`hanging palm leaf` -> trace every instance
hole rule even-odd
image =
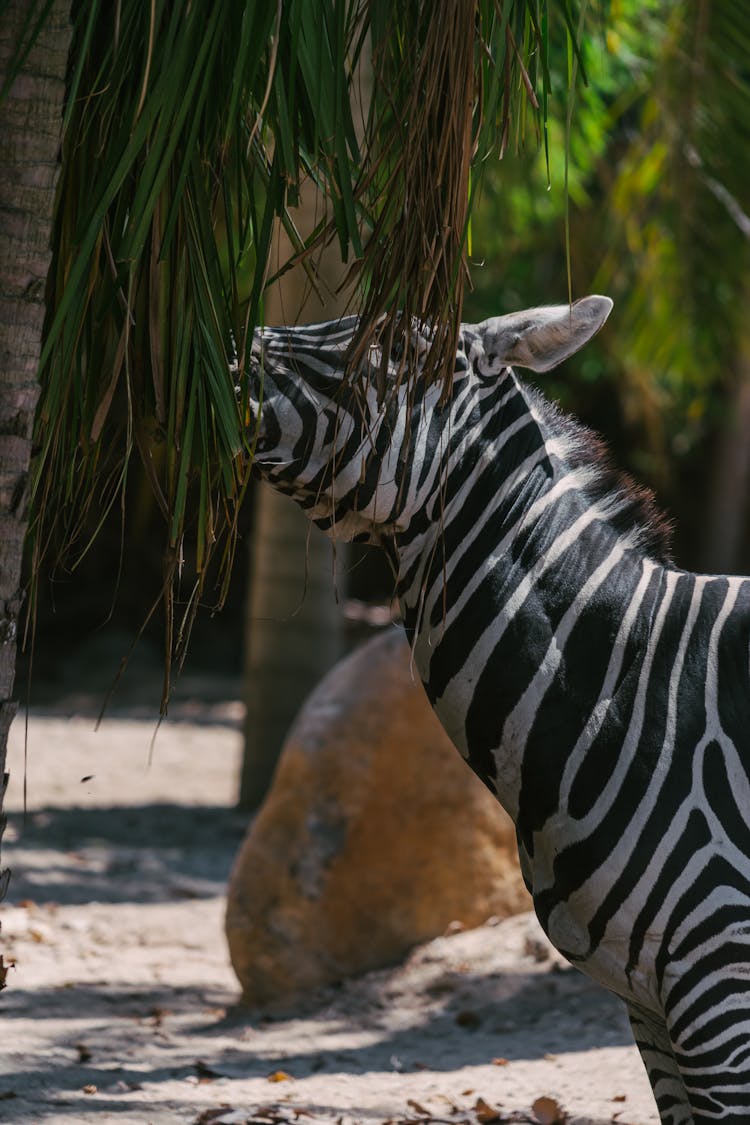
[[[174,583],[189,555],[196,580],[179,636],[185,639],[218,545],[225,591],[234,549],[237,510],[247,487],[250,461],[241,394],[246,343],[260,317],[274,223],[279,219],[313,272],[312,245],[335,236],[360,281],[363,349],[376,333],[391,338],[412,315],[437,326],[427,377],[450,370],[466,277],[465,249],[472,197],[483,162],[533,127],[542,138],[549,92],[546,26],[553,13],[571,29],[579,7],[571,0],[404,0],[388,5],[372,0],[286,0],[215,4],[202,0],[103,3],[77,0],[64,130],[63,162],[50,282],[34,475],[33,544],[35,565],[62,542],[74,558],[88,547],[92,510],[98,522],[124,494],[131,457],[137,449],[166,522],[167,651],[171,655]],[[310,175],[326,192],[327,218],[303,245],[285,209],[295,201],[301,175]],[[357,122],[357,90],[367,43],[375,79],[365,128]]]

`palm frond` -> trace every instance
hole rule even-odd
[[[35,564],[62,541],[74,557],[86,549],[92,511],[104,512],[122,497],[133,452],[138,451],[165,519],[167,621],[172,622],[174,581],[190,558],[196,583],[179,636],[185,637],[218,546],[221,566],[220,601],[233,556],[237,511],[249,481],[243,398],[246,342],[261,315],[274,223],[281,221],[303,257],[316,239],[336,237],[360,282],[363,348],[377,336],[389,338],[411,317],[437,325],[427,378],[449,371],[466,279],[465,246],[472,198],[484,162],[517,142],[530,126],[543,138],[551,82],[546,61],[548,25],[554,14],[572,28],[580,8],[571,0],[403,0],[390,6],[359,0],[230,1],[219,5],[200,0],[105,3],[77,0],[64,127],[63,159],[50,280],[33,485],[33,544]],[[305,243],[296,240],[286,204],[294,202],[303,175],[310,175],[326,192],[328,217]],[[364,136],[358,127],[356,87],[368,40],[375,80]]]

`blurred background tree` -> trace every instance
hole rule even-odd
[[[750,372],[748,364],[750,245],[750,7],[717,0],[621,2],[612,4],[603,35],[584,39],[581,53],[588,84],[575,93],[575,104],[562,116],[557,102],[550,121],[550,178],[541,155],[528,150],[486,173],[482,199],[474,214],[474,285],[465,302],[465,317],[477,319],[500,310],[566,297],[567,251],[574,296],[593,289],[612,295],[616,307],[608,330],[567,367],[545,378],[543,388],[607,436],[616,460],[652,486],[675,521],[675,559],[688,568],[737,572],[750,571],[749,479],[750,475]],[[572,62],[563,37],[551,46],[552,85],[562,86]]]

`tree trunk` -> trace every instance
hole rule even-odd
[[[338,544],[334,577],[331,542],[311,524],[293,501],[262,486],[256,493],[257,505],[251,551],[245,637],[244,699],[246,704],[245,743],[238,805],[251,811],[260,806],[269,788],[283,740],[301,704],[320,679],[343,653],[344,621],[334,595],[334,580],[342,601],[345,593],[346,549]],[[266,324],[307,323],[334,318],[344,311],[345,296],[338,293],[344,269],[336,246],[327,248],[317,261],[319,278],[329,292],[315,293],[302,267],[293,268],[267,293],[264,310]],[[309,183],[302,192],[302,204],[294,216],[304,236],[317,224],[319,199]],[[291,255],[291,247],[281,234],[271,264],[272,272]]]
[[[313,526],[295,503],[263,484],[257,493],[246,624],[245,719],[245,751],[240,788],[240,806],[252,810],[260,806],[268,790],[287,731],[308,694],[343,652],[342,614],[334,598],[334,581],[341,583],[343,575],[333,575],[331,542]]]
[[[730,394],[729,405],[719,439],[705,523],[700,565],[705,571],[715,573],[743,573],[746,569],[746,559],[742,556],[746,537],[748,505],[750,496],[750,332],[739,343],[735,382]]]
[[[2,798],[7,780],[5,769],[8,730],[17,706],[12,697],[15,667],[17,623],[21,604],[21,560],[27,521],[28,476],[34,414],[38,396],[37,372],[45,311],[44,290],[50,259],[50,240],[59,163],[61,123],[70,35],[70,0],[53,0],[42,28],[0,108],[0,779],[0,835],[3,827]],[[0,86],[4,85],[31,7],[27,0],[10,0],[0,16]],[[0,899],[9,877],[0,877]]]

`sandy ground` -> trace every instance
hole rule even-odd
[[[223,895],[230,866],[246,826],[233,808],[240,750],[237,706],[185,709],[160,730],[149,765],[153,722],[114,716],[95,734],[91,718],[32,715],[29,723],[26,819],[22,817],[24,763],[23,722],[12,730],[5,860],[14,870],[0,935],[6,960],[13,962],[1,1000],[0,1121],[24,1123],[116,1122],[126,1125],[194,1123],[397,1123],[555,1122],[657,1125],[652,1099],[619,1002],[558,961],[530,915],[439,938],[415,951],[405,964],[371,974],[312,998],[307,1008],[282,1019],[241,1010],[223,936]]]

